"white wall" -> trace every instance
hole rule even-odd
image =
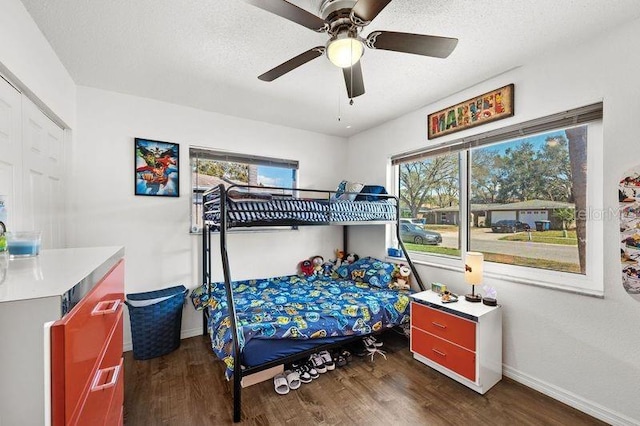
[[[362,181],[381,181],[386,175],[390,155],[550,114],[604,100],[604,208],[617,209],[617,184],[624,170],[640,163],[640,121],[638,117],[640,110],[640,49],[635,41],[640,40],[640,20],[601,36],[591,43],[539,60],[351,138],[348,145],[350,178]],[[604,222],[604,241],[590,241],[604,246],[604,280],[605,298],[599,299],[493,279],[486,281],[497,289],[500,302],[504,308],[504,373],[514,378],[614,424],[640,423],[640,406],[637,402],[640,379],[640,304],[627,295],[621,284],[617,221],[615,217]],[[509,83],[515,83],[515,117],[492,123],[431,142],[426,139],[426,120],[427,114]],[[441,281],[461,293],[466,292],[461,273],[421,265],[419,270],[424,282]],[[384,252],[384,234],[379,231],[358,238],[363,246],[377,244]]]
[[[32,99],[41,107],[46,106],[69,127],[73,128],[75,124],[76,102],[76,86],[69,74],[23,5],[19,0],[0,0],[0,73],[9,74],[14,83],[20,83],[21,89],[26,88],[38,99]]]
[[[343,177],[340,171],[346,168],[346,156],[334,156],[347,142],[343,139],[194,109],[146,99],[83,87],[78,87],[78,123],[69,190],[71,194],[69,246],[124,245],[126,250],[126,293],[146,291],[180,283],[193,289],[200,280],[200,237],[189,234],[190,202],[190,174],[188,152],[189,145],[207,147],[234,152],[299,160],[299,183],[303,188],[334,189]],[[329,258],[335,248],[341,245],[341,228],[307,227],[297,231],[274,231],[231,235],[228,239],[232,279],[252,278],[295,273],[298,260],[319,254]],[[180,198],[134,196],[134,137],[180,143]],[[198,332],[201,328],[201,318],[190,305],[184,309],[183,334]],[[125,346],[130,342],[129,323],[125,327]],[[218,239],[214,238],[214,251],[218,260]],[[216,280],[221,278],[219,265],[216,261]]]

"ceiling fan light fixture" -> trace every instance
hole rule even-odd
[[[364,53],[364,43],[358,38],[352,37],[347,34],[339,34],[327,43],[326,51],[329,59],[333,64],[341,68],[347,68],[352,66],[358,62]]]

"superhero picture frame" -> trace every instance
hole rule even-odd
[[[140,138],[135,138],[134,145],[135,179],[135,195],[175,197],[179,197],[179,144]]]

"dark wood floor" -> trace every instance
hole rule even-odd
[[[480,395],[413,359],[403,336],[390,332],[382,336],[388,360],[378,357],[373,362],[367,358],[356,358],[347,366],[324,374],[318,379],[284,396],[275,393],[272,380],[243,389],[243,424],[268,425],[337,425],[341,424],[358,425],[452,425],[590,425],[605,424],[595,419],[513,381],[505,378],[484,395]],[[215,359],[206,337],[195,337],[183,340],[180,349],[166,356],[146,361],[134,361],[131,351],[125,354],[125,424],[130,426],[145,425],[217,425],[232,424],[232,384],[223,378],[223,364]]]

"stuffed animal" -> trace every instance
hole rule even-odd
[[[346,258],[344,262],[344,263],[348,264],[352,264],[359,260],[359,256],[357,254],[353,253],[349,253]]]
[[[318,275],[323,275],[323,269],[324,259],[322,256],[316,255],[318,256],[314,256],[310,259],[313,266],[313,274]]]
[[[336,259],[333,261],[334,267],[334,269],[336,269],[340,267],[344,261],[345,254],[343,250],[337,249],[335,251],[336,255]]]
[[[328,261],[326,262],[324,262],[322,266],[323,274],[325,277],[329,277],[331,276],[333,271],[334,265],[332,262]]]
[[[300,262],[299,265],[300,270],[301,274],[305,276],[305,277],[309,277],[313,275],[314,273],[314,267],[311,261],[312,260],[307,259]]]
[[[389,284],[389,288],[391,289],[410,290],[410,278],[411,270],[408,266],[404,265],[399,265],[394,271],[393,281]]]

